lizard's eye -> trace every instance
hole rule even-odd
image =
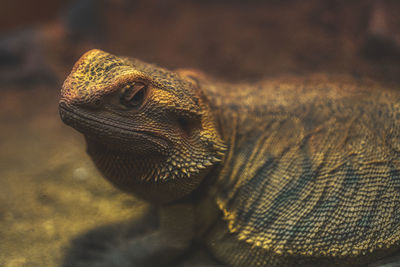
[[[128,108],[140,108],[143,103],[145,99],[146,91],[147,86],[143,83],[139,82],[134,82],[136,83],[125,85],[127,86],[123,87],[120,93],[120,104]]]

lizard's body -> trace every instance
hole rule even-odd
[[[219,176],[216,198],[220,208],[230,219],[229,232],[239,232],[240,238],[255,247],[275,249],[279,259],[276,264],[281,264],[279,255],[296,251],[312,261],[315,256],[336,255],[325,260],[325,264],[346,262],[346,257],[340,257],[343,252],[352,256],[369,254],[374,239],[377,248],[390,247],[397,242],[400,234],[399,229],[395,232],[387,231],[385,225],[398,223],[400,182],[397,172],[400,166],[398,155],[399,126],[397,121],[400,116],[400,99],[398,91],[383,89],[379,84],[346,76],[315,75],[304,78],[289,77],[267,80],[252,84],[213,84],[204,87],[213,108],[219,115],[221,132],[229,147],[222,171]],[[293,232],[318,227],[315,234],[321,237],[314,243],[308,236],[301,240],[295,240]],[[263,229],[261,222],[268,222],[269,232],[265,236],[253,234],[243,229]],[[364,215],[366,224],[382,224],[379,236],[376,229],[366,229],[361,222]],[[334,244],[328,237],[344,235],[348,240]],[[232,258],[238,251],[224,252],[226,260]],[[293,240],[285,240],[282,235],[291,233]],[[342,213],[334,209],[345,206],[346,210]],[[324,213],[313,214],[313,210],[320,208]],[[266,255],[266,262],[275,261]],[[360,259],[348,259],[354,264]],[[300,258],[295,258],[294,262],[301,262]],[[388,209],[393,216],[387,217]],[[259,210],[256,214],[248,211]],[[250,191],[259,187],[263,189]],[[391,179],[389,187],[387,179]]]
[[[375,83],[344,76],[315,75],[305,78],[290,77],[267,80],[252,84],[232,84],[215,81],[195,72],[179,71],[177,75],[155,66],[123,58],[118,58],[100,51],[92,51],[81,59],[64,85],[61,102],[62,118],[85,134],[89,153],[101,172],[118,187],[156,203],[178,203],[175,209],[169,204],[160,204],[173,212],[167,212],[165,229],[173,229],[170,235],[161,235],[166,242],[174,235],[178,241],[175,248],[186,247],[192,238],[189,232],[204,242],[219,261],[231,265],[333,264],[337,263],[364,264],[396,248],[400,239],[400,178],[399,143],[400,92],[386,89]],[[127,83],[141,84],[129,97],[124,91],[119,97],[124,109],[115,108],[115,94]],[[139,101],[145,98],[147,102],[128,109],[124,99]],[[143,82],[149,89],[135,100],[132,96],[141,90]],[[95,110],[88,113],[80,118],[82,107]],[[94,124],[87,121],[89,115],[98,121]],[[133,129],[132,138],[127,126]],[[180,214],[174,220],[171,215]],[[163,249],[157,248],[155,255]]]

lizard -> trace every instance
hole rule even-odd
[[[157,230],[129,241],[132,253],[131,266],[156,265],[170,263],[190,249],[194,242],[201,242],[218,263],[231,266],[362,265],[376,261],[396,251],[400,238],[400,130],[400,92],[370,80],[344,75],[314,74],[306,76],[285,76],[267,79],[253,83],[231,83],[212,78],[197,70],[181,69],[173,71],[132,58],[116,56],[96,48],[84,54],[76,63],[63,85],[59,105],[61,119],[84,135],[88,153],[103,176],[118,188],[153,204],[158,210]]]

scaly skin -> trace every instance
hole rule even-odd
[[[63,121],[85,134],[89,154],[104,176],[122,190],[130,192],[159,206],[167,215],[161,218],[163,233],[175,228],[168,237],[177,236],[175,248],[186,249],[192,239],[200,239],[221,263],[237,265],[354,264],[365,264],[397,249],[400,237],[400,184],[399,139],[400,95],[398,91],[383,88],[378,84],[345,76],[316,75],[304,78],[290,77],[263,81],[253,84],[231,84],[215,81],[196,71],[182,70],[173,72],[133,59],[117,57],[99,50],[91,50],[76,63],[61,92],[60,113]],[[147,257],[164,250],[159,245]],[[179,237],[179,226],[189,234]],[[142,258],[136,264],[145,262]]]

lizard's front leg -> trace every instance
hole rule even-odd
[[[170,263],[173,261],[189,249],[192,244],[194,233],[194,227],[195,223],[194,218],[194,213],[192,205],[188,204],[176,204],[165,206],[159,208],[159,222],[158,229],[151,233],[135,239],[128,243],[125,253],[129,254],[132,264],[129,266],[157,266]]]
[[[73,267],[88,266],[104,267],[139,266],[158,266],[172,262],[190,248],[194,233],[194,221],[193,210],[190,205],[182,204],[171,205],[151,210],[144,216],[130,225],[120,225],[99,229],[84,236],[74,241],[71,248],[66,257],[64,263],[64,267],[75,266]]]

